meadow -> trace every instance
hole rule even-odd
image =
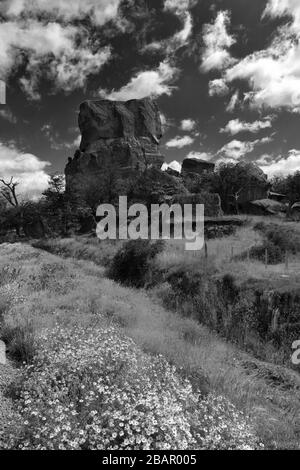
[[[286,264],[265,267],[259,260],[239,259],[239,255],[263,240],[263,233],[254,229],[254,220],[235,234],[221,240],[208,240],[208,259],[202,254],[185,256],[180,242],[169,242],[151,264],[151,275],[145,288],[125,287],[107,278],[107,269],[120,247],[117,242],[100,243],[95,239],[78,238],[35,243],[43,250],[22,244],[0,246],[1,258],[0,291],[2,324],[1,335],[7,342],[11,357],[27,364],[17,369],[20,373],[19,380],[14,380],[6,393],[19,419],[14,418],[9,439],[4,439],[2,445],[11,448],[49,448],[51,440],[55,449],[60,445],[66,448],[147,448],[160,449],[175,448],[265,448],[270,449],[299,448],[300,418],[300,375],[271,351],[267,360],[255,350],[250,350],[199,319],[200,304],[177,300],[165,275],[172,276],[182,269],[215,278],[234,272],[259,278],[265,283],[284,281],[283,274],[297,280],[297,270],[286,273]],[[163,406],[158,404],[164,395]],[[297,266],[297,253],[293,260]]]

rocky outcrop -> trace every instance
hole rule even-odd
[[[142,202],[147,205],[165,203],[172,203],[175,197],[183,197],[188,195],[187,189],[185,188],[181,179],[168,174],[155,168],[151,168],[143,173],[136,181],[129,196],[132,202]]]
[[[86,101],[81,104],[79,115],[79,126],[82,136],[80,147],[76,152],[73,159],[69,159],[65,172],[67,189],[75,186],[82,176],[89,176],[102,178],[104,174],[110,171],[121,178],[125,178],[140,173],[147,168],[152,167],[160,169],[164,160],[159,151],[159,142],[162,136],[162,130],[159,111],[155,102],[148,98],[140,100],[131,100],[127,102],[117,102],[108,100],[94,101]]]
[[[187,158],[183,160],[182,169],[182,175],[184,176],[190,173],[195,173],[201,175],[208,172],[213,172],[215,167],[215,164],[207,161],[195,158]]]

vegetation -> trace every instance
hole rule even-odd
[[[163,241],[152,242],[145,240],[132,240],[124,244],[116,254],[113,259],[107,273],[108,277],[127,286],[136,287],[144,287],[150,280],[150,274],[152,274],[153,268],[153,261],[156,256],[163,251],[164,245]]]
[[[154,322],[149,314],[153,306],[147,297],[117,286],[101,276],[98,268],[70,261],[66,261],[23,245],[0,247],[2,259],[14,266],[22,262],[22,270],[17,273],[17,284],[3,283],[0,293],[10,292],[12,306],[5,316],[5,323],[18,324],[21,313],[22,321],[30,321],[34,329],[37,348],[32,362],[23,368],[20,380],[11,385],[9,391],[19,416],[1,437],[2,447],[12,449],[172,449],[243,449],[262,448],[255,431],[253,421],[243,412],[237,409],[227,398],[212,391],[205,396],[199,395],[199,389],[189,376],[188,367],[182,368],[181,358],[177,355],[178,366],[160,355],[158,344],[155,355],[149,355],[148,347],[133,335],[143,333],[139,328],[147,321],[146,328],[149,342],[158,327],[161,335],[178,334],[178,327],[169,322],[171,318],[163,318],[168,313],[163,310],[156,317],[158,321],[168,324],[168,329]],[[160,345],[167,346],[168,342],[162,341]],[[133,329],[127,328],[131,322]]]

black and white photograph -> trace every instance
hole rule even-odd
[[[83,451],[85,465],[92,457],[96,465],[116,465],[133,469],[141,464],[198,466],[206,451],[300,451],[300,0],[0,0],[0,463],[9,451],[28,451],[24,455],[70,455],[68,451]]]

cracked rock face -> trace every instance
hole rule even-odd
[[[162,136],[162,129],[159,110],[155,101],[146,98],[141,100],[132,100],[125,102],[117,102],[108,100],[92,101],[86,101],[81,104],[79,116],[79,126],[82,136],[80,148],[75,154],[74,158],[70,159],[66,167],[66,178],[67,188],[73,186],[80,176],[97,175],[101,176],[108,168],[116,174],[125,178],[139,173],[148,167],[161,168],[164,160],[159,151],[159,142]]]

